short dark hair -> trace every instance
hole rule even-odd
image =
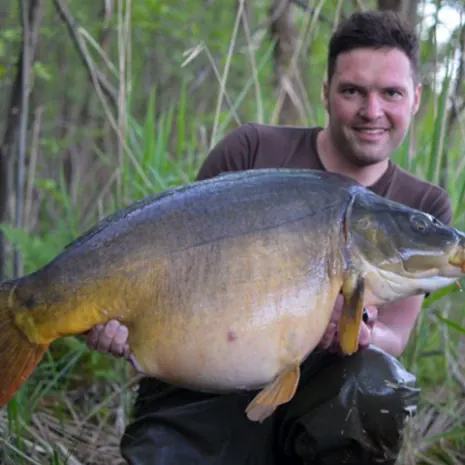
[[[419,42],[414,27],[397,13],[392,11],[372,10],[374,11],[356,12],[344,21],[342,21],[334,32],[329,43],[327,71],[328,83],[334,75],[337,57],[341,54],[357,48],[395,48],[405,53],[411,64],[413,79],[416,84],[419,80]]]

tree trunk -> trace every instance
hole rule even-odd
[[[378,0],[378,9],[381,10],[392,10],[400,13],[403,9],[403,1],[401,0]]]
[[[0,225],[11,221],[11,214],[9,214],[9,198],[10,194],[13,190],[11,181],[13,170],[13,151],[15,146],[15,142],[19,126],[22,95],[22,74],[25,67],[22,47],[18,59],[17,71],[15,79],[12,86],[10,103],[5,131],[2,143],[0,147]],[[44,4],[44,0],[31,0],[29,7],[28,16],[30,35],[29,47],[30,67],[34,63],[39,31],[39,27],[42,17]],[[5,279],[6,261],[7,261],[6,246],[4,234],[0,230],[0,280]],[[32,93],[32,86],[26,92]]]
[[[451,96],[452,104],[449,111],[446,130],[445,140],[441,163],[440,180],[440,186],[447,190],[449,188],[448,181],[449,156],[447,148],[450,140],[453,134],[453,130],[459,120],[461,114],[465,108],[464,88],[465,74],[465,24],[463,24],[460,29],[459,37],[458,60],[457,76],[455,82],[454,90]]]
[[[290,0],[272,0],[272,5],[270,9],[270,32],[271,38],[275,43],[273,54],[274,58],[274,82],[278,96],[279,114],[278,119],[279,123],[288,125],[295,124],[299,118],[298,103],[299,105],[299,88],[296,81],[297,65],[292,62],[292,56],[296,46],[296,40],[294,28],[293,7]]]
[[[418,9],[418,0],[378,0],[378,10],[391,10],[400,13],[402,17],[406,19],[413,24],[416,24],[418,20],[417,7]]]
[[[405,2],[403,10],[406,16],[412,24],[416,25],[417,24],[419,20],[418,9],[418,0],[404,0]]]
[[[243,20],[247,21],[250,30],[251,25],[252,15],[251,7],[249,1],[250,0],[237,0],[237,7],[239,7],[241,2],[243,2],[243,11],[242,16],[243,14]]]

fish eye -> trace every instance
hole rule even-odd
[[[423,216],[416,215],[412,217],[411,222],[412,229],[416,232],[418,232],[422,233],[427,231],[428,230],[431,223],[429,219],[428,218]]]

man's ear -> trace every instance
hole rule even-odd
[[[423,84],[419,83],[416,88],[414,94],[414,98],[412,112],[413,115],[416,115],[420,107],[422,92],[422,85]]]

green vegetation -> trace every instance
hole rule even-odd
[[[239,19],[236,1],[173,4],[146,0],[107,2],[114,10],[102,10],[103,2],[73,1],[67,4],[81,28],[75,30],[94,66],[112,91],[102,90],[103,81],[91,81],[63,22],[56,15],[54,2],[45,2],[34,66],[25,169],[24,218],[21,227],[14,227],[15,190],[11,187],[10,220],[3,225],[9,251],[6,274],[12,276],[12,250],[19,250],[25,273],[32,271],[54,257],[69,242],[104,216],[142,196],[192,180],[210,147],[237,124],[249,121],[279,123],[273,75],[273,45],[267,33],[268,2],[253,3],[249,27]],[[0,412],[0,463],[20,465],[123,464],[118,451],[119,438],[130,414],[136,377],[126,362],[88,351],[81,338],[67,338],[54,343],[41,365],[13,401]],[[421,407],[411,424],[400,464],[461,464],[465,453],[465,427],[464,416],[465,378],[463,294],[455,287],[429,298],[402,362],[416,374],[423,391]],[[465,230],[465,164],[464,160],[465,126],[463,115],[454,113],[454,108],[463,109],[464,81],[458,69],[464,15],[447,42],[437,43],[438,17],[434,15],[421,23],[424,90],[422,107],[407,140],[394,159],[412,172],[446,186],[454,203],[454,225]],[[328,37],[339,16],[351,12],[350,2],[312,2],[314,14],[299,8],[296,15],[296,55],[304,95],[302,103],[307,118],[297,124],[325,124],[325,113],[320,99]],[[0,32],[0,94],[11,95],[22,37],[17,3],[9,0],[9,20],[3,20]],[[4,116],[8,114],[9,97],[0,101]],[[353,5],[376,6],[371,2],[352,2]],[[439,7],[460,3],[435,1]]]

